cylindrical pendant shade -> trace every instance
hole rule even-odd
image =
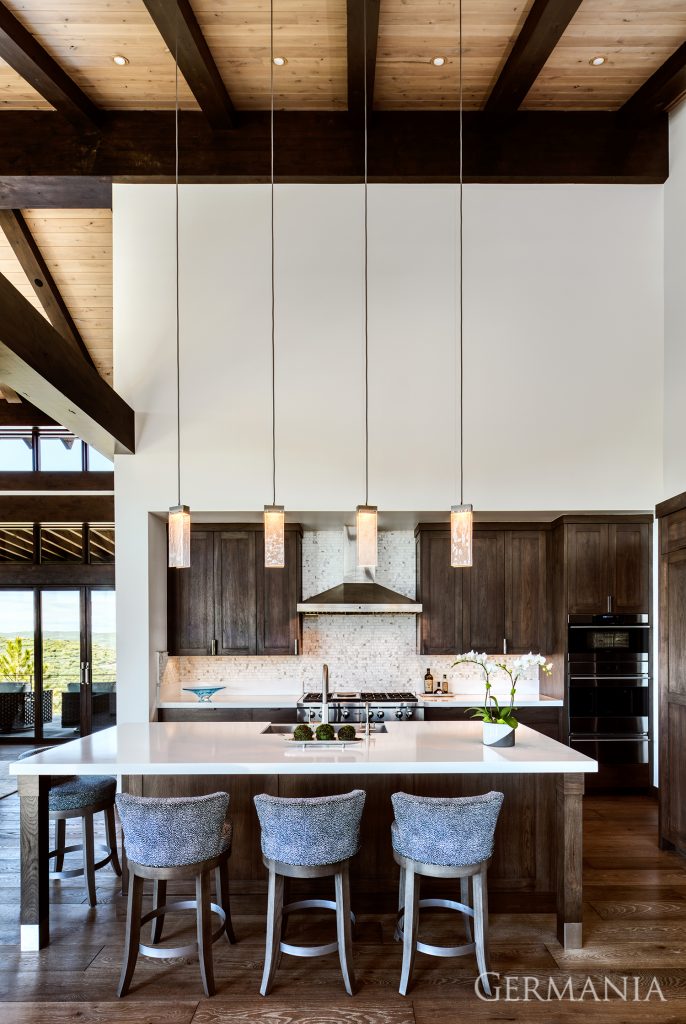
[[[284,506],[272,505],[264,505],[264,538],[265,568],[285,568],[285,517]]]
[[[377,506],[358,505],[356,512],[357,567],[375,568],[378,562],[377,551]]]
[[[473,507],[469,504],[452,506],[450,519],[451,533],[451,567],[472,567]]]
[[[169,508],[168,523],[169,568],[186,568],[190,566],[190,533],[191,519],[189,506],[184,505],[178,505]]]

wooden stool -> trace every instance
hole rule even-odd
[[[352,960],[352,942],[349,879],[349,859],[358,852],[360,824],[365,801],[365,791],[355,790],[347,794],[308,798],[285,798],[262,794],[255,797],[254,801],[261,826],[261,843],[264,862],[269,871],[266,945],[264,969],[260,991],[263,997],[270,992],[282,953],[307,957],[316,957],[338,951],[345,988],[349,995],[353,995],[355,982]],[[332,909],[336,911],[337,941],[318,946],[298,946],[285,942],[285,923],[293,911],[310,908]],[[323,899],[306,899],[284,905],[285,880],[292,878],[320,878],[332,876],[335,880],[335,901]]]
[[[267,922],[265,962],[260,992],[263,997],[270,993],[282,952],[299,957],[319,957],[338,951],[345,990],[350,995],[354,994],[355,980],[352,956],[352,933],[351,924],[356,920],[350,909],[349,859],[336,864],[319,866],[298,866],[272,860],[264,856],[264,862],[269,872]],[[309,946],[295,945],[284,941],[286,916],[296,911],[313,908],[330,909],[336,911],[337,940],[320,946]],[[331,876],[335,878],[335,901],[326,899],[306,899],[284,904],[285,878],[318,878]]]
[[[399,907],[395,937],[403,941],[403,957],[399,990],[405,996],[411,983],[416,951],[439,957],[458,957],[475,953],[482,986],[487,995],[491,994],[488,971],[487,932],[488,919],[486,878],[493,849],[495,829],[504,797],[502,793],[493,792],[478,796],[446,798],[423,797],[397,792],[391,796],[395,817],[391,829],[394,858],[400,867]],[[418,940],[419,908],[444,908],[461,912],[465,926],[467,943],[453,946],[432,945]],[[421,876],[448,879],[460,879],[460,901],[449,899],[419,899]],[[474,897],[470,905],[469,892],[470,878]],[[474,924],[474,939],[471,932],[472,919]]]
[[[439,957],[457,957],[475,953],[483,988],[487,995],[491,994],[488,976],[488,944],[487,940],[488,914],[486,877],[490,860],[474,865],[455,867],[434,865],[415,861],[394,852],[394,858],[400,866],[399,907],[395,938],[403,943],[403,958],[399,990],[401,995],[406,995],[411,981],[416,951]],[[464,919],[467,943],[457,946],[442,946],[424,943],[418,940],[419,908],[441,908],[459,911]],[[419,899],[421,876],[448,879],[460,878],[461,900],[431,898]],[[469,886],[472,879],[473,905],[469,904]],[[473,940],[470,925],[472,918],[474,922],[474,936]]]
[[[215,994],[212,946],[223,934],[232,945],[236,941],[231,921],[228,868],[229,850],[216,857],[190,865],[167,867],[151,867],[128,860],[129,878],[126,931],[123,962],[117,995],[123,998],[129,991],[139,953],[149,957],[161,959],[198,955],[204,993],[209,997]],[[169,912],[179,910],[196,910],[197,941],[178,947],[160,947],[165,916]],[[196,899],[165,903],[167,881],[195,878]],[[144,879],[153,879],[153,910],[142,916]],[[141,927],[152,920],[151,938],[152,946],[140,942]],[[216,878],[217,903],[211,901],[211,876],[214,871]],[[211,913],[218,914],[220,926],[213,932]]]
[[[209,997],[215,994],[212,946],[224,933],[231,944],[236,941],[231,922],[228,865],[231,848],[232,829],[228,816],[229,796],[220,791],[206,796],[173,798],[150,798],[119,794],[116,799],[124,830],[124,846],[127,853],[129,880],[126,931],[122,968],[117,993],[120,998],[128,994],[139,953],[161,959],[198,954],[204,992]],[[176,910],[196,910],[197,941],[181,947],[159,947],[166,914]],[[166,903],[167,881],[194,878],[196,899]],[[153,910],[146,914],[141,914],[145,879],[153,880]],[[140,942],[142,925],[152,921],[151,946]],[[211,901],[211,876],[216,875],[217,903]],[[220,926],[213,932],[211,913],[218,914]]]

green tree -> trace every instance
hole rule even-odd
[[[0,654],[0,678],[5,680],[30,682],[33,678],[34,670],[34,658],[32,645],[27,645],[21,637],[6,641],[4,648]]]

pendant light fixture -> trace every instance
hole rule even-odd
[[[264,505],[264,552],[266,568],[283,568],[285,564],[285,515],[284,506],[276,504],[276,413],[275,390],[275,243],[274,220],[274,37],[274,0],[270,1],[270,159],[271,163],[270,204],[271,276],[271,374],[272,398],[272,505]]]
[[[463,33],[462,0],[459,0],[459,356],[460,378],[459,404],[460,444],[460,504],[451,506],[450,528],[451,542],[451,567],[471,567],[473,559],[472,551],[473,527],[473,505],[464,503],[464,427],[463,402],[464,394],[463,381],[464,377],[463,344]]]
[[[369,504],[369,374],[368,351],[368,108],[367,85],[367,2],[363,0],[363,36],[364,72],[364,263],[364,356],[365,378],[365,504],[357,506],[356,520],[357,566],[361,568],[375,568],[378,562],[377,529],[377,507]]]
[[[176,5],[175,64],[175,306],[176,328],[176,375],[177,451],[177,504],[169,508],[168,519],[168,541],[169,559],[168,563],[170,568],[186,568],[190,566],[190,528],[191,520],[189,507],[181,503],[181,468],[180,383],[180,318],[179,295],[179,107],[178,66],[178,5]]]

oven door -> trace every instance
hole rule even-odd
[[[643,676],[634,678],[570,677],[569,695],[570,735],[590,735],[615,737],[647,734],[649,730],[649,712],[650,696],[649,677]]]
[[[570,747],[594,759],[601,765],[648,765],[650,760],[650,740],[647,736],[632,739],[626,738],[613,739],[603,738],[584,738],[570,737]]]

